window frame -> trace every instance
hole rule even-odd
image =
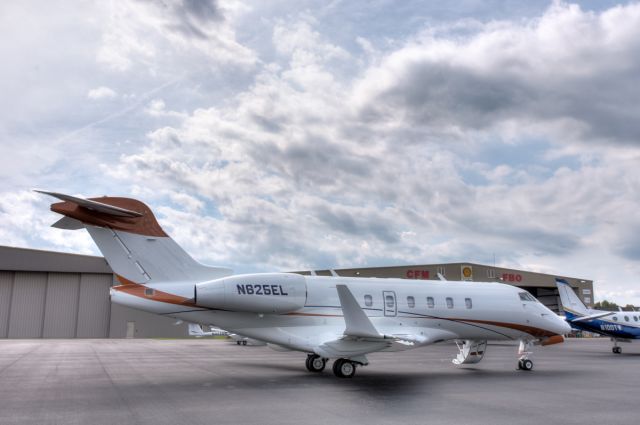
[[[385,297],[384,301],[386,308],[391,308],[395,307],[395,301],[394,296],[386,294]]]
[[[366,307],[372,307],[373,305],[373,300],[372,295],[368,294],[365,294],[364,297],[364,303]]]
[[[411,296],[407,296],[407,304],[409,308],[415,308],[415,297],[410,295]]]
[[[455,304],[454,305],[454,301],[452,297],[446,297],[445,301],[446,303],[447,309],[453,309]]]
[[[427,308],[431,309],[435,308],[435,301],[434,297],[430,296],[429,296],[427,297],[426,298],[427,304]]]

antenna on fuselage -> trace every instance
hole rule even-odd
[[[316,270],[310,270],[310,275],[313,276],[317,276],[316,272],[314,271]]]
[[[444,281],[446,281],[446,278],[441,274],[443,273],[437,273],[437,278],[438,276],[439,280]]]
[[[329,270],[332,276],[335,277],[339,277],[339,275],[334,271],[336,270],[331,269]]]

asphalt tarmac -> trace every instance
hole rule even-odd
[[[636,423],[640,413],[640,344],[624,344],[622,356],[611,354],[611,344],[607,339],[572,340],[560,345],[535,348],[534,371],[516,371],[516,346],[490,345],[483,362],[467,367],[457,367],[450,362],[457,352],[454,345],[444,344],[398,353],[377,353],[369,356],[370,366],[359,368],[353,379],[335,378],[329,366],[322,374],[306,372],[303,353],[275,352],[266,347],[238,346],[228,341],[207,339],[163,340],[0,340],[0,424],[258,424],[263,425],[300,424],[510,424],[607,424]]]

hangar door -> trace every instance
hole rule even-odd
[[[89,273],[69,273],[6,271],[0,271],[0,338],[108,338],[110,308],[109,291],[113,279],[111,274]]]

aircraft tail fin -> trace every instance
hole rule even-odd
[[[227,268],[205,266],[197,262],[166,234],[147,205],[135,199],[116,197],[104,197],[85,199],[59,193],[38,190],[37,192],[58,198],[62,201],[51,205],[51,210],[64,216],[60,221],[54,223],[54,227],[65,229],[75,229],[86,228],[121,283],[133,282],[142,284],[151,282],[174,281],[199,281],[213,279],[231,275],[232,271]]]
[[[562,305],[565,312],[579,317],[589,315],[590,311],[579,298],[565,279],[556,278],[556,283],[560,296]]]

